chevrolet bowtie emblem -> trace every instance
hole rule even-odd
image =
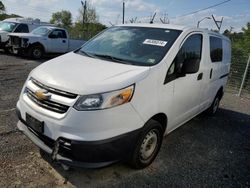
[[[49,94],[47,90],[41,89],[36,91],[35,90],[35,95],[37,99],[43,101],[41,100],[46,100],[50,99],[51,95],[52,94]]]

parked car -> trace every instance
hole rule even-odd
[[[35,29],[36,28],[45,25],[53,25],[45,22],[41,22],[39,19],[23,18],[10,18],[8,19],[3,20],[5,21],[0,22],[0,48],[7,50],[6,45],[7,44],[9,39],[8,34],[13,33],[28,33]]]
[[[30,73],[21,93],[16,109],[19,119],[17,127],[40,148],[51,155],[53,159],[65,165],[71,166],[100,167],[122,160],[128,160],[133,168],[144,168],[151,164],[159,152],[162,143],[163,137],[205,110],[211,114],[215,114],[218,108],[224,92],[231,63],[231,43],[228,38],[220,34],[207,30],[167,24],[130,24],[111,27],[87,42],[79,49],[51,60],[37,67]]]
[[[49,26],[42,26],[29,33],[13,33],[8,36],[10,37],[9,46],[14,50],[12,51],[17,51],[17,53],[26,54],[31,57],[36,59],[40,59],[44,54],[45,53],[64,53],[72,51],[80,47],[84,44],[85,41],[81,40],[79,40],[69,39],[69,36],[68,31],[62,28]]]

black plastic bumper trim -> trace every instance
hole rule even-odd
[[[55,159],[57,161],[70,166],[90,168],[98,168],[109,165],[116,162],[127,159],[131,156],[131,152],[134,148],[142,129],[137,129],[137,130],[108,139],[96,141],[84,141],[70,140],[66,138],[61,137],[57,138],[71,144],[67,146],[62,143],[56,155]],[[26,125],[26,122],[22,118],[20,112],[18,108],[16,108],[17,115],[20,121],[24,124],[25,128],[24,134],[29,138],[39,147],[47,153],[52,154],[56,141],[46,136],[36,132]],[[40,144],[43,143],[43,145]]]

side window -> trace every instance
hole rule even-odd
[[[51,38],[67,38],[66,32],[63,30],[54,30],[54,32],[53,30],[49,36]]]
[[[165,82],[166,83],[173,80],[179,76],[182,72],[182,68],[185,67],[187,70],[189,65],[189,64],[192,60],[193,62],[195,61],[198,66],[200,62],[202,53],[202,35],[200,34],[194,34],[190,36],[189,36],[180,49],[170,67],[168,70]],[[197,71],[198,73],[198,68]]]
[[[19,24],[17,28],[16,28],[14,32],[17,33],[29,33],[29,29],[27,24]]]
[[[221,38],[215,37],[210,36],[210,53],[211,61],[214,62],[221,62],[222,60],[223,55],[222,40]]]
[[[61,30],[62,32],[62,38],[67,38],[67,36],[65,30]]]

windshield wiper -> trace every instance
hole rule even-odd
[[[96,58],[96,56],[95,55],[82,50],[78,50],[78,52],[82,53],[80,54],[84,54],[84,55],[89,57]]]
[[[125,64],[129,64],[133,65],[136,63],[131,62],[131,61],[120,58],[115,57],[110,55],[100,54],[92,54],[95,56],[100,58],[112,60],[112,61]]]

